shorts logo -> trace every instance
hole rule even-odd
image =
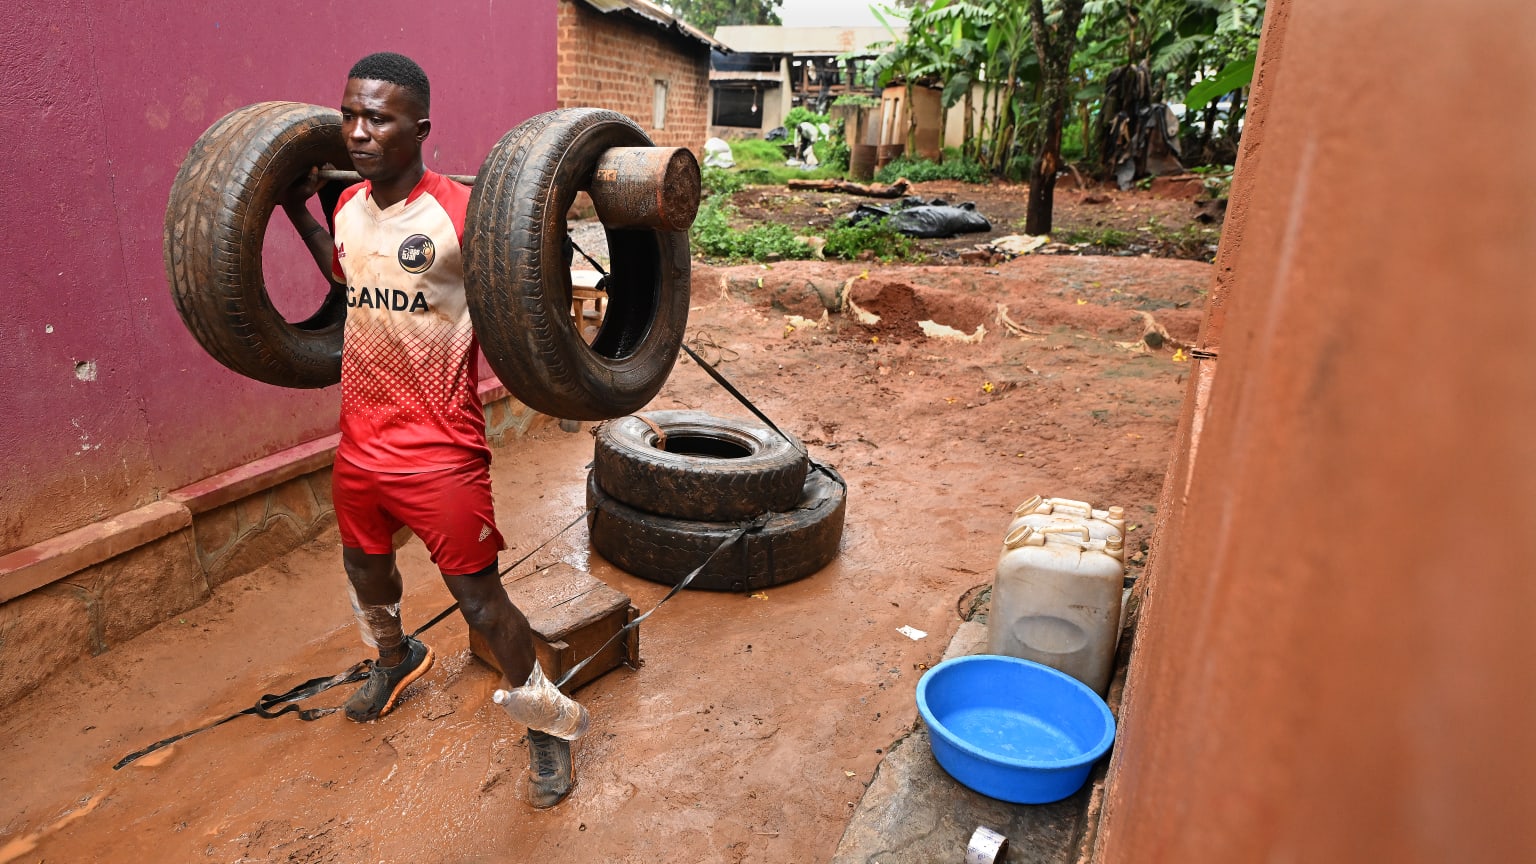
[[[435,247],[431,238],[421,234],[415,234],[404,240],[398,250],[397,257],[400,266],[409,273],[421,273],[429,269],[435,258]]]
[[[492,534],[492,529],[487,525],[483,525],[477,542],[483,542]]]

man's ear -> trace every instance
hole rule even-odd
[[[425,141],[429,134],[431,129],[431,122],[430,118],[423,117],[416,121],[417,128],[416,139],[419,143]]]

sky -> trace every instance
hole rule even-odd
[[[878,21],[869,10],[870,0],[784,0],[779,12],[783,25],[799,27],[810,26],[880,26]]]

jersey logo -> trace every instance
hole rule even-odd
[[[421,234],[415,234],[405,239],[399,248],[397,258],[400,265],[406,272],[417,274],[424,272],[431,266],[435,258],[435,247],[431,238]]]

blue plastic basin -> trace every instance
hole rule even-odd
[[[991,655],[975,655],[946,660],[927,671],[918,682],[916,697],[919,711],[929,731],[932,751],[939,764],[960,783],[984,795],[1015,803],[1040,804],[1067,798],[1082,787],[1094,762],[1106,753],[1115,736],[1115,723],[1104,701],[1086,685],[1055,669],[1023,659]]]

